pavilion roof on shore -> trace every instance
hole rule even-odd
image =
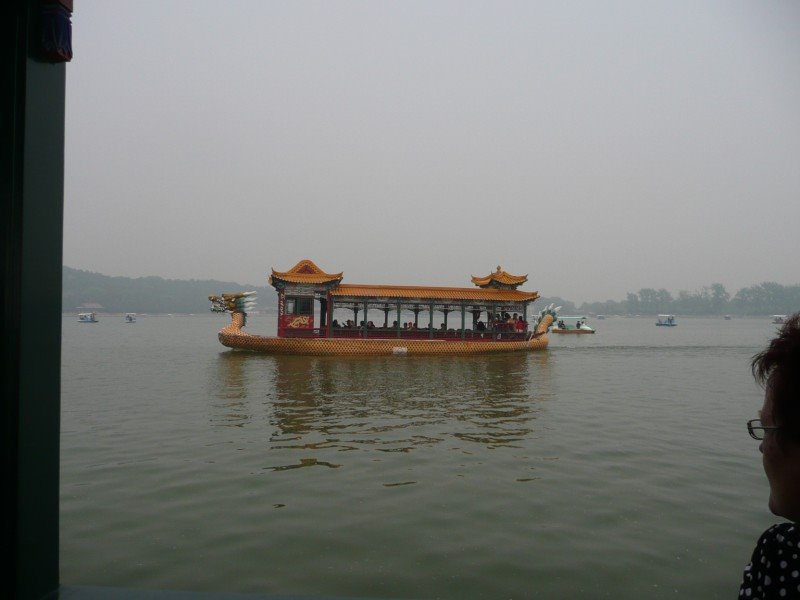
[[[411,286],[377,285],[341,284],[330,291],[332,297],[337,300],[352,298],[384,298],[394,300],[430,300],[454,302],[466,301],[483,302],[529,302],[535,300],[539,297],[538,292],[526,292],[513,289],[481,288],[482,289],[449,287]]]

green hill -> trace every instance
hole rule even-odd
[[[174,280],[151,276],[138,278],[114,277],[63,266],[62,311],[67,312],[76,312],[82,307],[100,305],[93,310],[100,312],[119,313],[130,312],[155,314],[162,313],[201,313],[209,311],[210,304],[207,298],[209,294],[216,294],[227,291],[256,291],[258,295],[257,310],[264,310],[278,306],[274,288],[213,280]]]

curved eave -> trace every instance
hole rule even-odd
[[[504,285],[513,286],[523,285],[528,279],[527,274],[518,276],[512,275],[504,271],[496,272],[484,277],[471,276],[472,283],[480,287],[485,287],[490,285],[494,282]]]
[[[308,259],[303,259],[289,270],[285,272],[280,272],[273,269],[268,281],[272,286],[275,280],[281,281],[286,283],[307,284],[322,284],[340,282],[343,276],[343,272],[335,273],[328,273],[319,268],[314,262]]]
[[[335,283],[341,281],[343,274],[324,274],[320,275],[304,274],[298,274],[276,273],[274,272],[269,278],[270,285],[275,285],[274,281],[282,281],[286,283],[309,284],[316,284]]]

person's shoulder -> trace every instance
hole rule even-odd
[[[800,541],[800,527],[797,523],[785,522],[786,523],[775,524],[762,533],[758,541],[758,546],[773,547],[779,548],[783,547],[792,548],[797,548]]]
[[[765,600],[774,598],[797,597],[800,592],[800,551],[797,546],[800,541],[800,525],[793,523],[781,523],[768,528],[760,537],[752,554],[751,561],[745,567],[739,596],[747,598],[756,597]]]

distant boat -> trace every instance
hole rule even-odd
[[[125,322],[130,323],[135,323],[136,321],[136,313],[126,313],[125,318]]]
[[[602,314],[595,315],[598,320],[602,320],[606,319],[606,316]]]
[[[772,318],[772,323],[775,324],[785,324],[787,320],[787,315],[773,315]]]
[[[673,327],[678,325],[675,321],[675,316],[670,314],[660,314],[656,323],[656,326],[660,326]]]
[[[732,318],[732,316],[730,315],[724,315],[724,319],[727,320],[731,320]]]
[[[93,311],[89,313],[78,313],[78,321],[82,323],[97,323],[98,321],[96,315]]]

